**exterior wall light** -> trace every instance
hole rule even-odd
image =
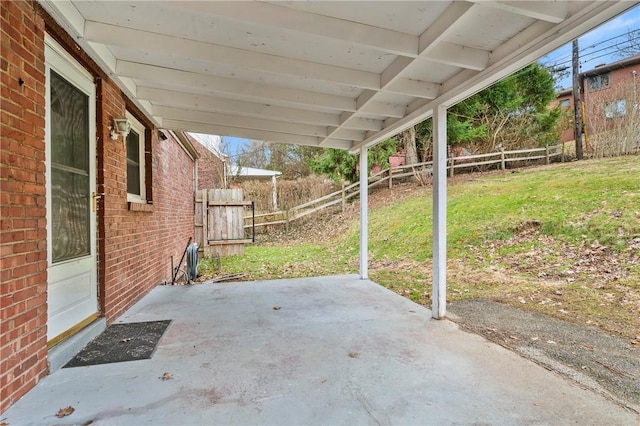
[[[131,123],[129,119],[125,117],[119,118],[113,118],[113,125],[111,128],[111,132],[110,136],[112,140],[117,140],[120,135],[123,139],[127,137],[130,131],[131,127]]]

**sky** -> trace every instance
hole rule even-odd
[[[615,55],[617,51],[616,46],[628,41],[627,33],[640,29],[640,4],[631,9],[585,34],[578,39],[580,54],[580,72],[591,70],[598,65],[614,62],[623,58]],[[572,59],[572,43],[567,44],[540,58],[540,62],[546,65],[568,66],[571,71]],[[222,143],[222,150],[229,155],[234,163],[238,156],[248,144],[249,140],[236,137],[223,136]],[[567,76],[556,83],[556,88],[571,88],[572,81],[570,71]]]
[[[617,61],[623,58],[615,55],[618,46],[629,40],[627,34],[631,31],[640,29],[640,4],[624,13],[586,33],[578,39],[580,58],[580,72],[592,70],[598,65]],[[569,43],[540,58],[540,62],[544,64],[556,64],[564,66],[568,66],[570,71],[572,64],[572,43]],[[571,73],[568,76],[556,83],[557,88],[569,88],[572,84]]]

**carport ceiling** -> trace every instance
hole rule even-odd
[[[637,3],[628,1],[334,1],[231,2],[181,1],[41,1],[42,5],[77,41],[155,123],[162,128],[352,150],[371,145],[431,116],[435,104],[450,106],[524,66]]]

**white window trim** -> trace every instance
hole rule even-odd
[[[146,191],[145,154],[146,145],[145,141],[146,129],[132,114],[127,111],[126,115],[131,123],[131,130],[135,131],[139,136],[139,157],[140,189],[141,195],[135,194],[127,193],[127,202],[147,203],[146,195]],[[126,149],[126,140],[125,142],[125,151]]]

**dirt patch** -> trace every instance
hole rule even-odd
[[[455,302],[449,305],[450,319],[459,324],[462,328],[485,337],[577,382],[581,385],[602,394],[635,412],[640,413],[640,348],[629,344],[625,339],[613,336],[595,327],[585,326],[564,321],[541,314],[526,311],[488,300],[468,300]]]

